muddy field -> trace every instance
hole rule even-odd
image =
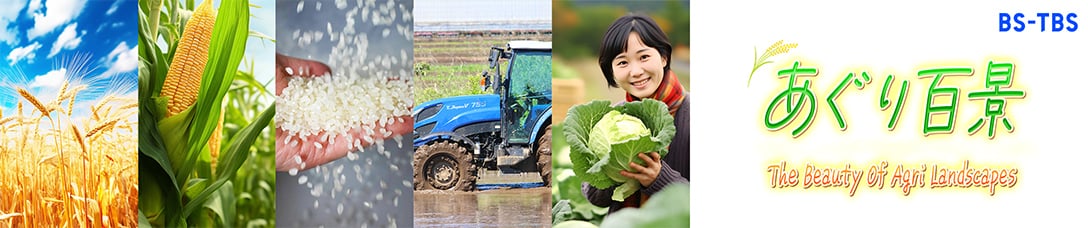
[[[551,223],[550,207],[551,189],[547,187],[526,189],[504,189],[470,192],[455,192],[431,190],[414,192],[414,212],[415,216],[414,225],[418,227],[550,227]]]

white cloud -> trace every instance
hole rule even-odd
[[[62,69],[54,70],[42,75],[37,76],[30,85],[31,88],[37,88],[41,87],[52,88],[57,88],[61,86],[65,79],[66,69]]]
[[[79,15],[82,11],[87,0],[53,0],[45,3],[45,13],[37,12],[33,14],[35,24],[34,27],[28,30],[27,37],[30,41],[40,36],[53,31],[58,27],[68,22]]]
[[[126,42],[122,42],[109,53],[106,59],[106,63],[109,67],[108,70],[97,77],[107,77],[114,74],[128,72],[136,70],[138,63],[138,47],[136,46],[131,47],[127,46]]]
[[[121,3],[126,1],[124,1],[118,0],[114,2],[108,10],[107,9],[106,15],[111,15],[117,11]]]
[[[82,40],[82,36],[87,33],[85,31],[81,33],[76,31],[78,23],[73,23],[66,27],[57,38],[53,45],[49,54],[47,58],[51,58],[63,49],[70,50],[78,47]]]
[[[112,23],[102,23],[96,28],[94,33],[96,34],[101,33],[104,29],[108,27],[112,29],[116,29],[121,27],[125,25],[124,24],[123,22],[116,22]]]
[[[28,62],[32,62],[36,55],[35,52],[42,46],[39,42],[35,42],[31,44],[23,47],[14,48],[7,57],[9,61],[9,65],[13,65],[19,61],[26,58]]]
[[[8,28],[20,15],[20,13],[26,5],[24,1],[14,1],[16,2],[6,3],[0,9],[0,41],[7,43],[9,45],[16,45],[19,30]]]
[[[27,11],[28,15],[32,16],[32,14],[37,12],[41,7],[41,1],[43,0],[31,0],[28,9],[27,7]]]

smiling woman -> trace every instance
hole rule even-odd
[[[552,143],[557,154],[555,180],[559,186],[553,195],[553,216],[558,226],[564,221],[578,220],[606,226],[619,224],[623,227],[661,226],[687,227],[690,210],[687,201],[679,202],[677,198],[686,198],[690,193],[686,187],[690,177],[689,115],[691,99],[687,83],[690,71],[688,52],[688,1],[661,1],[603,2],[571,0],[558,2],[554,14],[557,19],[580,18],[570,23],[555,23],[556,50],[561,50],[555,62],[558,81],[565,81],[566,85],[585,85],[556,87],[559,94],[583,94],[590,102],[572,99],[563,102],[571,105],[561,126],[556,126],[565,135]],[[666,216],[646,216],[664,210],[677,212]],[[639,131],[635,120],[639,120],[650,132]]]
[[[0,66],[0,191],[6,194],[0,198],[0,225],[22,227],[84,226],[106,227],[137,226],[137,134],[136,47],[128,45],[135,43],[135,12],[122,12],[117,9],[135,7],[136,1],[98,2],[76,1],[32,1],[8,2],[0,12],[0,25],[7,29],[0,37],[0,51],[8,50],[7,65]]]
[[[589,202],[602,207],[608,207],[611,213],[627,207],[639,207],[657,192],[670,185],[687,183],[690,177],[689,165],[690,159],[688,131],[689,127],[690,97],[674,72],[670,70],[673,46],[656,21],[645,15],[633,14],[617,18],[605,33],[601,43],[601,49],[598,61],[601,70],[610,86],[622,88],[627,93],[625,101],[637,104],[644,100],[660,101],[666,105],[668,113],[673,120],[676,134],[667,148],[654,148],[654,150],[663,150],[671,156],[659,156],[660,151],[643,151],[647,154],[639,154],[638,159],[629,159],[629,167],[618,174],[637,181],[634,188],[626,185],[603,188],[599,185],[583,184],[583,191]],[[633,191],[632,188],[637,189],[637,193],[618,196],[619,192]]]

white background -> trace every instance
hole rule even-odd
[[[702,1],[692,4],[692,60],[693,134],[692,221],[694,227],[793,227],[802,225],[848,227],[964,226],[969,227],[1088,227],[1088,179],[1084,168],[1088,157],[1085,142],[1085,92],[1088,87],[1088,27],[1088,4],[1082,1],[945,1],[849,1],[845,2],[781,1]],[[878,161],[955,165],[968,158],[973,165],[1000,164],[1020,168],[1018,184],[1012,189],[998,189],[994,197],[980,189],[954,190],[914,189],[909,197],[893,190],[873,190],[862,186],[852,198],[842,189],[794,191],[771,190],[766,167],[784,159],[803,172],[803,162],[809,161],[840,168],[846,162],[857,168]],[[974,76],[957,78],[951,85],[982,86],[987,61],[997,58],[1011,59],[1016,65],[1015,88],[1027,91],[1027,98],[1009,103],[1005,109],[1017,130],[1010,134],[999,127],[994,140],[967,135],[966,129],[979,116],[980,102],[965,99],[970,88],[962,88],[955,131],[952,135],[923,137],[919,129],[923,116],[919,104],[931,79],[916,79],[918,69],[935,66],[967,66],[975,69]],[[820,106],[811,128],[797,140],[787,133],[800,123],[800,119],[779,132],[770,132],[763,127],[763,115],[770,99],[785,87],[786,80],[773,77],[773,72],[795,59],[820,69],[820,76],[812,78]],[[1039,24],[1031,25],[1023,32],[997,32],[999,12],[1026,13],[1025,19],[1035,19],[1038,12],[1077,13],[1077,32],[1048,32],[1039,32]],[[895,89],[904,78],[912,82],[898,128],[892,132],[884,129],[890,111],[881,111],[876,103],[886,74],[895,74]],[[850,87],[837,99],[849,129],[840,132],[830,111],[822,100],[847,72],[867,71],[875,77],[862,91]],[[800,44],[797,48],[756,72],[750,86],[745,85],[753,63],[753,47],[761,52],[778,39]]]

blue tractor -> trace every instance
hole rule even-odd
[[[539,172],[544,186],[550,186],[551,160],[551,55],[551,43],[535,41],[509,41],[506,47],[491,47],[488,59],[489,68],[482,73],[481,87],[491,94],[461,96],[436,99],[416,106],[413,112],[414,122],[414,184],[416,190],[436,189],[443,190],[471,191],[477,189],[477,181],[481,171],[496,170],[503,174]]]

